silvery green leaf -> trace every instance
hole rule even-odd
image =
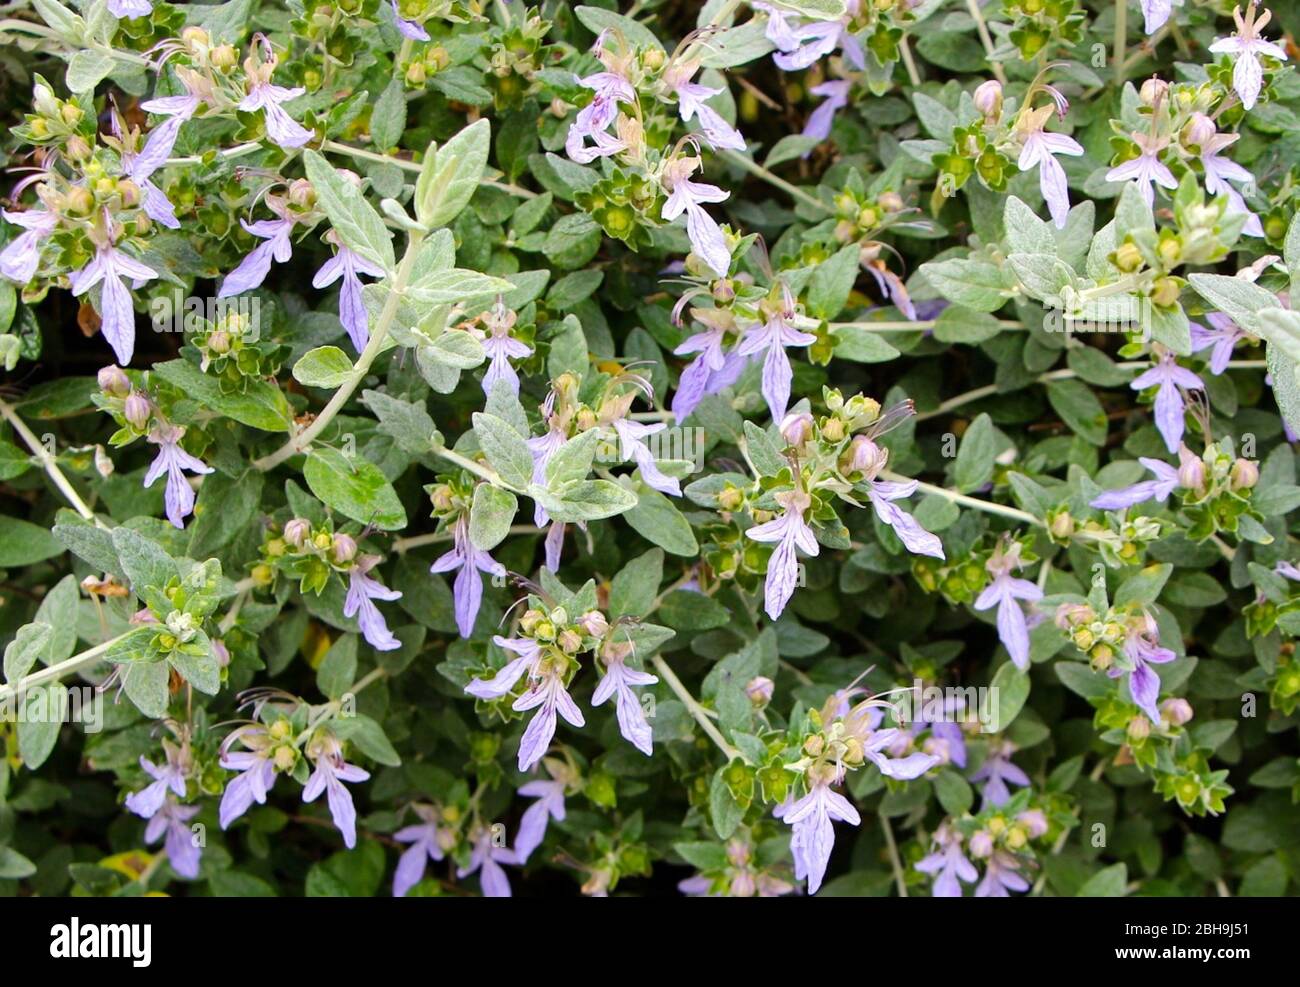
[[[348,248],[387,271],[392,271],[396,263],[390,233],[379,214],[367,201],[362,190],[346,179],[318,152],[307,150],[304,154],[304,162],[308,176],[316,193],[318,202],[337,234]]]
[[[440,147],[433,143],[426,152],[425,163],[416,183],[415,206],[417,219],[430,230],[447,225],[463,210],[478,187],[487,159],[490,143],[490,126],[487,119],[480,119],[462,130]]]
[[[336,389],[351,377],[354,371],[351,360],[343,350],[334,346],[323,346],[311,350],[296,362],[292,372],[295,379],[307,386],[329,389]]]
[[[505,482],[516,488],[526,488],[531,479],[533,467],[532,455],[523,436],[507,423],[494,415],[478,412],[472,416],[474,432],[479,444],[490,464]]]
[[[518,501],[513,493],[494,486],[489,483],[479,483],[475,489],[470,514],[470,540],[479,549],[489,551],[496,547],[507,535],[518,508]]]

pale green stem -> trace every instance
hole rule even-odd
[[[12,683],[0,687],[0,703],[8,702],[30,690],[46,684],[58,681],[64,677],[91,666],[102,660],[107,652],[127,635],[123,634],[67,659],[27,675]]]
[[[953,503],[984,512],[1001,516],[1022,522],[1042,527],[1045,523],[1029,513],[1015,508],[968,496],[952,490],[923,482],[917,480],[917,490],[943,497]],[[900,483],[910,482],[908,478],[887,470],[880,473],[880,477],[888,481]]]
[[[385,303],[368,341],[346,381],[341,385],[321,412],[310,424],[273,453],[254,461],[254,467],[262,471],[268,471],[296,454],[302,453],[344,407],[357,387],[366,376],[373,362],[386,344],[392,324],[397,314],[424,235],[422,231],[414,230],[409,233],[407,248],[390,287]]]
[[[1115,18],[1112,60],[1114,67],[1114,81],[1117,88],[1122,87],[1125,80],[1125,67],[1127,43],[1127,12],[1128,0],[1115,0]]]
[[[828,214],[833,214],[834,210],[828,205],[798,186],[792,184],[780,178],[767,169],[751,159],[732,150],[724,150],[718,153],[725,160],[742,168],[811,207]]]
[[[55,485],[81,517],[102,528],[108,528],[98,518],[77,492],[58,465],[56,458],[48,452],[45,446],[18,415],[13,407],[0,399],[0,414],[8,421],[30,450],[41,462],[44,470]]]
[[[1001,64],[993,58],[995,47],[991,34],[984,19],[977,0],[967,0],[967,8],[975,22],[980,39],[986,53],[986,59],[995,77],[1001,84],[1006,85],[1007,79]]]
[[[657,655],[650,660],[657,671],[703,730],[729,761],[741,757],[740,752],[727,741],[710,719],[708,713],[690,693],[661,656]]]
[[[901,859],[891,826],[886,816],[881,814],[879,818],[886,842],[897,889],[900,897],[905,898],[909,897],[906,885],[906,878]]]

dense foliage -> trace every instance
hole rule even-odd
[[[10,894],[681,894],[1124,895],[1283,894],[1300,883],[1300,689],[1296,434],[1300,426],[1300,222],[1300,92],[1287,33],[1298,10],[1212,0],[637,0],[630,8],[552,0],[238,0],[207,6],[131,0],[18,0],[0,7],[7,193],[0,231],[0,640],[0,890]]]

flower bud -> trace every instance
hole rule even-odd
[[[115,465],[102,446],[97,444],[94,453],[94,463],[96,471],[101,477],[106,478],[112,476],[115,470]]]
[[[1141,252],[1137,246],[1131,242],[1126,242],[1115,251],[1115,264],[1122,273],[1133,273],[1142,265],[1143,261]]]
[[[1049,827],[1048,820],[1041,809],[1031,809],[1018,814],[1016,818],[1019,823],[1024,826],[1030,838],[1037,838],[1045,834]]]
[[[230,335],[225,329],[217,329],[210,334],[207,340],[207,347],[213,353],[219,355],[224,355],[230,351],[231,345],[231,340]]]
[[[844,422],[840,418],[832,416],[826,419],[822,427],[822,435],[828,442],[837,443],[843,440],[847,434]]]
[[[1003,90],[1001,84],[996,80],[988,80],[976,88],[973,95],[973,101],[976,108],[984,116],[989,119],[995,119],[1000,115],[1003,101]]]
[[[124,408],[124,417],[129,424],[138,431],[147,428],[151,413],[151,407],[148,399],[140,391],[132,391],[125,401]]]
[[[812,416],[806,412],[792,413],[786,415],[781,423],[780,430],[783,438],[790,447],[800,447],[812,437],[814,425]]]
[[[863,434],[854,438],[849,448],[848,463],[850,471],[863,473],[872,476],[885,466],[888,457],[888,453],[875,444],[873,440]]]
[[[285,543],[297,549],[303,548],[310,534],[311,522],[301,518],[293,518],[284,526],[283,537]]]
[[[1182,142],[1186,145],[1201,149],[1217,135],[1217,129],[1215,123],[1208,116],[1196,112],[1182,130]]]
[[[567,628],[558,635],[557,643],[563,652],[567,654],[574,654],[581,650],[582,646],[582,635],[572,628]]]
[[[752,704],[758,708],[764,708],[771,700],[774,693],[774,681],[765,676],[756,676],[745,687],[745,691]]]
[[[1176,280],[1169,277],[1157,278],[1153,286],[1150,297],[1154,304],[1161,307],[1170,307],[1177,303],[1180,293],[1180,288]]]
[[[1149,720],[1145,715],[1141,715],[1132,718],[1127,725],[1126,732],[1128,737],[1131,741],[1138,742],[1145,740],[1150,735],[1151,725]]]
[[[1230,487],[1234,492],[1252,488],[1259,482],[1259,468],[1253,461],[1238,457],[1233,464],[1229,473]]]
[[[1157,78],[1151,78],[1144,81],[1140,89],[1140,97],[1143,104],[1150,107],[1154,106],[1165,98],[1169,88],[1168,83]]]
[[[803,745],[803,750],[805,754],[811,757],[816,757],[820,756],[824,749],[824,740],[820,734],[813,734],[806,739]]]
[[[75,186],[67,192],[65,203],[65,210],[69,215],[78,216],[88,216],[95,208],[95,198],[90,190],[82,186]]]
[[[1171,698],[1164,701],[1160,707],[1161,718],[1172,726],[1182,726],[1191,720],[1194,714],[1193,707],[1185,698]]]
[[[1051,536],[1055,539],[1062,541],[1070,539],[1075,531],[1075,522],[1069,511],[1061,511],[1050,518],[1049,529]]]
[[[336,534],[333,539],[332,554],[334,561],[339,564],[344,564],[350,562],[357,556],[357,543],[352,537],[346,534]]]
[[[238,52],[231,44],[223,44],[211,50],[210,61],[212,65],[218,72],[225,73],[236,67],[238,63]]]
[[[210,42],[210,38],[207,31],[196,25],[192,25],[184,28],[181,33],[181,38],[187,46],[192,47],[208,46]]]
[[[79,135],[73,135],[67,142],[65,148],[65,153],[70,160],[76,162],[81,162],[90,156],[91,152],[90,146],[86,140]]]
[[[115,365],[110,365],[99,370],[97,378],[98,385],[105,394],[115,397],[123,397],[130,393],[131,385],[129,380],[121,368]]]
[[[977,858],[988,858],[993,852],[993,838],[987,830],[980,830],[971,836],[969,843],[969,848],[971,855]]]
[[[603,637],[609,629],[609,625],[605,615],[598,610],[591,610],[581,616],[577,622],[583,632],[592,637]]]
[[[718,494],[718,503],[721,510],[733,512],[739,509],[744,504],[744,494],[740,489],[732,485],[728,485]]]
[[[1177,473],[1178,481],[1181,487],[1191,491],[1200,492],[1204,489],[1206,478],[1206,468],[1202,459],[1189,453],[1185,456],[1180,456],[1181,461]]]

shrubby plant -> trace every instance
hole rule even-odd
[[[18,0],[0,18],[10,114],[0,291],[3,672],[0,702],[0,887],[10,893],[288,895],[587,893],[966,895],[1284,894],[1298,878],[1300,568],[1290,515],[1300,504],[1293,445],[1300,420],[1296,115],[1300,110],[1287,5],[1107,0],[712,0],[705,4],[362,0],[173,4],[143,0]]]

